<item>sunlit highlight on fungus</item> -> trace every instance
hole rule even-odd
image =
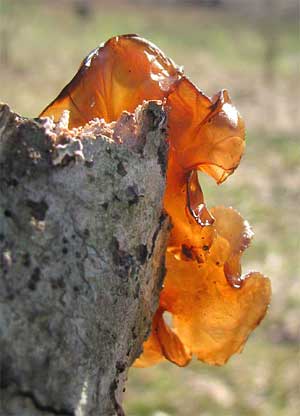
[[[166,188],[163,206],[171,218],[172,226],[166,256],[167,272],[157,311],[153,320],[151,334],[144,344],[143,354],[135,362],[136,366],[143,367],[155,364],[166,359],[180,366],[187,365],[194,354],[199,359],[210,364],[222,365],[235,353],[241,351],[249,335],[265,315],[270,301],[271,290],[269,280],[256,271],[242,276],[240,263],[241,257],[251,240],[253,233],[248,223],[233,208],[215,207],[210,210],[206,207],[197,172],[204,172],[220,184],[237,168],[244,150],[245,140],[244,122],[231,102],[228,92],[224,90],[210,98],[196,88],[177,66],[154,45],[136,35],[125,35],[112,38],[89,54],[72,80],[52,103],[42,112],[41,116],[52,116],[57,121],[65,109],[70,111],[69,127],[78,127],[97,117],[109,122],[116,121],[124,111],[132,112],[145,100],[162,100],[168,110],[168,131],[169,151]],[[166,311],[173,317],[171,326],[163,319]]]

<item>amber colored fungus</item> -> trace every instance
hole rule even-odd
[[[94,118],[104,118],[106,122],[116,121],[125,110],[132,112],[145,100],[164,100],[169,112],[169,154],[164,207],[170,216],[173,225],[169,240],[166,257],[167,272],[157,311],[153,320],[151,334],[144,344],[143,354],[134,362],[136,366],[145,367],[166,359],[180,366],[188,364],[193,354],[199,359],[210,364],[223,365],[233,354],[240,351],[252,330],[257,326],[266,313],[271,297],[270,281],[256,271],[242,276],[240,261],[243,252],[249,244],[253,234],[248,223],[232,208],[218,207],[208,210],[205,204],[197,172],[202,171],[214,178],[217,183],[221,183],[237,168],[244,150],[245,140],[244,123],[225,90],[210,98],[196,88],[177,66],[154,45],[136,35],[124,35],[112,38],[89,54],[83,62],[74,78],[51,104],[42,112],[41,116],[53,116],[57,122],[63,110],[70,110],[70,127],[82,126]],[[164,317],[166,311],[172,320],[169,326]]]

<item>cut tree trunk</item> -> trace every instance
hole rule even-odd
[[[169,226],[162,204],[165,185],[166,155],[166,115],[161,103],[150,102],[143,105],[134,116],[124,115],[120,130],[128,143],[117,143],[104,135],[93,137],[78,130],[70,132],[63,121],[56,126],[48,119],[25,119],[11,112],[7,105],[0,105],[0,175],[1,191],[0,214],[0,311],[1,391],[0,414],[5,416],[72,415],[123,415],[121,400],[128,369],[140,352],[151,325],[164,275],[164,257]],[[133,130],[136,140],[135,144],[128,136]],[[120,124],[109,128],[116,131]]]

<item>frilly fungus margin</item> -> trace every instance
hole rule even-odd
[[[166,256],[167,273],[158,308],[154,317],[150,336],[144,344],[144,351],[134,365],[142,367],[151,365],[166,359],[180,366],[186,365],[194,353],[198,359],[210,364],[223,365],[232,354],[241,351],[250,333],[264,317],[270,301],[271,292],[270,281],[257,271],[242,275],[240,261],[243,252],[249,244],[253,235],[249,225],[233,208],[217,207],[210,210],[206,207],[196,171],[203,171],[220,184],[238,167],[245,145],[245,131],[243,119],[232,104],[228,92],[224,90],[210,98],[196,88],[179,67],[154,45],[136,35],[124,35],[112,38],[91,52],[82,63],[76,75],[53,102],[42,112],[41,116],[53,116],[56,121],[65,109],[70,110],[70,128],[83,125],[95,117],[102,118],[107,122],[113,122],[125,111],[132,111],[145,100],[162,100],[168,110],[168,132],[169,152],[164,207],[171,219],[173,227],[169,239]],[[172,325],[167,324],[164,318],[164,311],[172,315]]]

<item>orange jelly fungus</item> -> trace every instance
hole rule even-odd
[[[208,211],[198,179],[198,171],[204,172],[221,184],[238,166],[245,147],[244,121],[232,104],[226,89],[210,98],[194,86],[179,67],[154,45],[136,35],[124,35],[112,38],[90,53],[82,63],[76,75],[53,102],[42,112],[41,116],[53,116],[56,122],[64,110],[70,110],[70,127],[82,126],[94,118],[104,118],[106,122],[116,121],[124,110],[132,112],[145,100],[163,100],[168,110],[168,132],[169,150],[166,188],[163,206],[171,218],[172,224],[166,255],[167,272],[157,311],[153,320],[151,334],[144,344],[143,353],[134,364],[139,367],[151,366],[165,359],[184,367],[194,355],[206,363],[218,365],[224,364],[233,353],[240,352],[251,331],[257,326],[267,311],[271,294],[270,281],[258,272],[241,275],[240,260],[253,235],[249,224],[233,208],[216,207]],[[168,313],[171,323],[164,319]]]

